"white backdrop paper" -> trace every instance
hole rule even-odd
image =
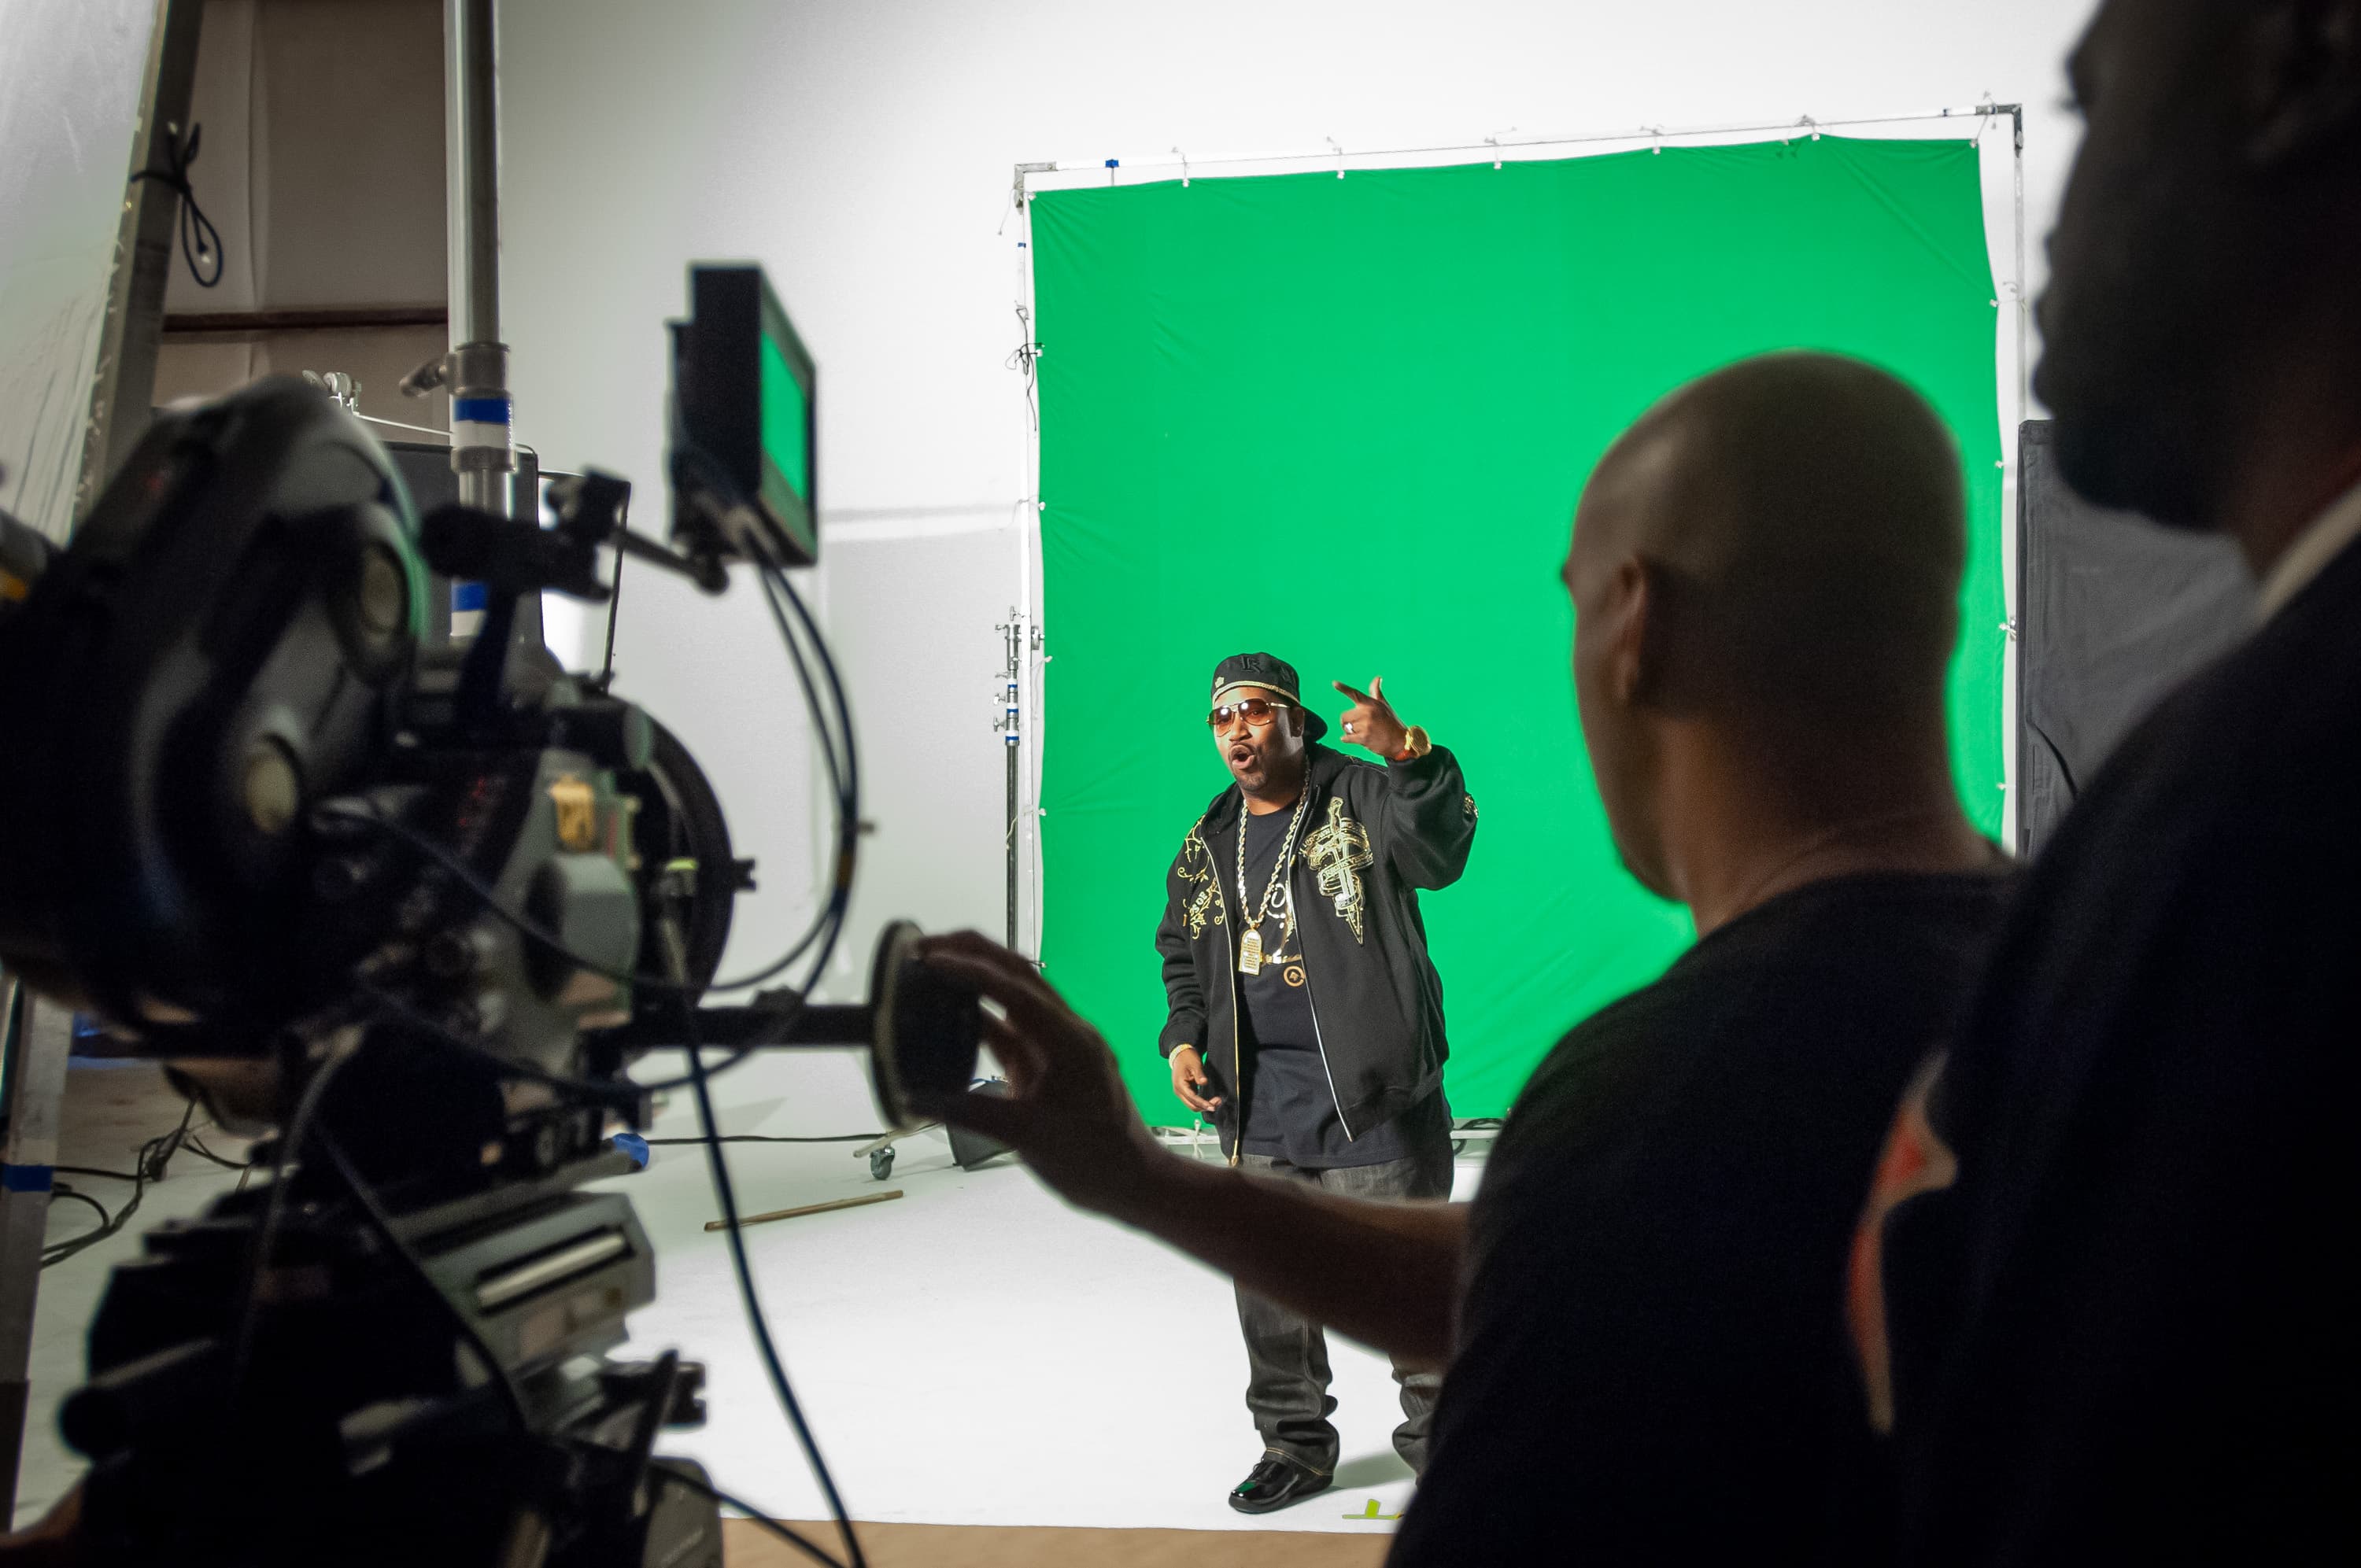
[[[60,540],[68,529],[115,244],[155,9],[153,0],[0,0],[0,505]]]

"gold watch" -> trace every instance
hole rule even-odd
[[[1407,727],[1404,749],[1389,760],[1396,762],[1409,762],[1423,757],[1432,750],[1432,742],[1427,731],[1421,726],[1411,725]]]

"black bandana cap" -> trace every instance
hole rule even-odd
[[[1225,658],[1217,666],[1213,678],[1212,703],[1219,707],[1233,689],[1245,686],[1257,686],[1278,694],[1304,712],[1306,741],[1319,741],[1327,733],[1327,725],[1320,714],[1302,702],[1297,673],[1292,665],[1267,652],[1251,652]]]

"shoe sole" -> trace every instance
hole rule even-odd
[[[1273,1502],[1247,1502],[1233,1493],[1227,1500],[1234,1509],[1244,1514],[1256,1515],[1279,1511],[1331,1489],[1334,1484],[1331,1480],[1319,1480],[1316,1485],[1307,1485]]]

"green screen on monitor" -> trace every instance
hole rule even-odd
[[[675,376],[678,436],[739,499],[756,501],[776,530],[775,544],[793,565],[811,565],[818,559],[816,430],[817,375],[813,361],[758,266],[698,264],[690,272],[691,316],[676,331]]]
[[[809,500],[809,406],[806,389],[796,378],[778,341],[766,332],[763,339],[760,386],[763,453],[766,466],[766,485],[774,473],[801,500]]]

